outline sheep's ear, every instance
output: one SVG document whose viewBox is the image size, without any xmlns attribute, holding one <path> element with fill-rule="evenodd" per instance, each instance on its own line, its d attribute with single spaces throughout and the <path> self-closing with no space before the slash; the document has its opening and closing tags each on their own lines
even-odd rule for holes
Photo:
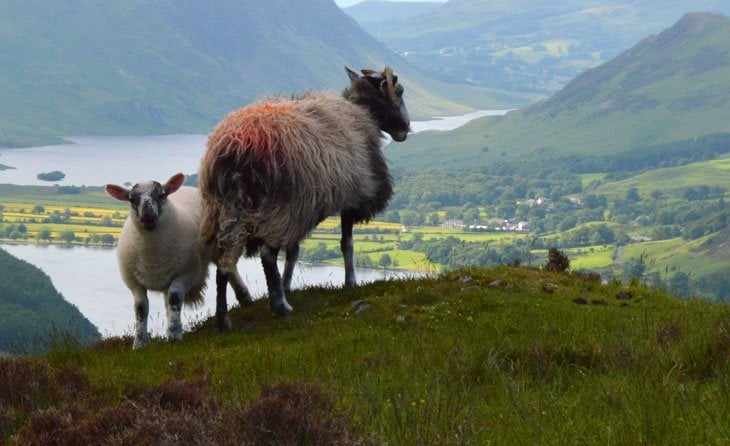
<svg viewBox="0 0 730 446">
<path fill-rule="evenodd" d="M 129 190 L 121 186 L 113 184 L 106 184 L 105 187 L 105 191 L 112 197 L 121 201 L 129 201 Z"/>
<path fill-rule="evenodd" d="M 360 76 L 355 72 L 348 67 L 346 66 L 345 65 L 345 69 L 351 82 L 355 82 Z"/>
<path fill-rule="evenodd" d="M 176 191 L 182 186 L 186 176 L 182 173 L 177 173 L 168 180 L 163 187 L 167 195 L 174 193 Z"/>
</svg>

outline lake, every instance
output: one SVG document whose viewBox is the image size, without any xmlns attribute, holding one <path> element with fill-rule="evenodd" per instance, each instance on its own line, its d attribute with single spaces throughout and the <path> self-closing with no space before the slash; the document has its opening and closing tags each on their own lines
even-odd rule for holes
<svg viewBox="0 0 730 446">
<path fill-rule="evenodd" d="M 36 179 L 37 173 L 59 170 L 67 174 L 64 179 L 53 184 L 99 186 L 108 183 L 135 183 L 142 179 L 164 180 L 176 172 L 193 173 L 197 171 L 206 140 L 206 135 L 163 135 L 159 136 L 84 136 L 66 138 L 71 144 L 19 149 L 0 149 L 0 163 L 16 168 L 0 172 L 0 183 L 27 185 L 45 185 L 52 184 Z M 49 275 L 54 285 L 67 301 L 75 305 L 99 330 L 104 337 L 131 333 L 133 326 L 133 298 L 120 277 L 114 248 L 0 244 L 9 253 L 40 268 Z M 328 285 L 341 286 L 344 282 L 344 270 L 342 266 L 309 265 L 298 263 L 293 280 L 294 288 L 312 285 Z M 413 132 L 428 130 L 451 130 L 479 117 L 505 114 L 509 110 L 483 110 L 464 115 L 438 118 L 427 121 L 412 121 Z M 267 293 L 262 267 L 257 259 L 242 259 L 237 267 L 254 297 L 262 297 Z M 215 309 L 214 273 L 212 272 L 204 306 L 195 310 L 183 308 L 183 317 L 186 324 L 213 314 Z M 159 293 L 150 293 L 150 330 L 156 334 L 163 334 L 165 329 L 165 312 L 163 299 Z M 358 269 L 357 274 L 359 283 L 418 274 L 393 271 Z M 229 306 L 235 304 L 235 297 L 229 288 Z M 384 151 L 398 150 L 396 143 Z"/>
<path fill-rule="evenodd" d="M 132 333 L 134 320 L 132 295 L 121 279 L 117 264 L 116 252 L 114 248 L 53 245 L 30 245 L 0 244 L 1 249 L 42 269 L 51 279 L 54 285 L 67 301 L 75 305 L 97 327 L 103 336 L 123 335 Z M 292 283 L 293 288 L 317 285 L 341 287 L 344 282 L 344 269 L 340 266 L 311 265 L 299 262 L 295 271 Z M 263 270 L 259 261 L 252 258 L 241 260 L 238 265 L 239 272 L 255 298 L 266 297 L 266 284 Z M 215 270 L 211 266 L 209 282 L 204 304 L 197 309 L 183 308 L 183 320 L 186 325 L 215 313 Z M 160 335 L 164 333 L 166 325 L 164 301 L 161 293 L 150 292 L 148 296 L 150 304 L 149 319 L 150 332 Z M 365 283 L 377 280 L 418 276 L 423 274 L 389 270 L 356 269 L 358 283 Z M 235 305 L 236 299 L 229 285 L 228 300 L 230 308 Z M 266 311 L 261 317 L 269 316 L 270 312 Z M 283 262 L 278 266 L 283 273 Z"/>
<path fill-rule="evenodd" d="M 64 138 L 72 143 L 66 144 L 20 149 L 0 149 L 0 163 L 15 168 L 0 172 L 0 183 L 23 185 L 48 185 L 52 184 L 85 186 L 99 186 L 109 183 L 121 184 L 128 182 L 133 184 L 144 179 L 165 180 L 175 173 L 180 172 L 191 174 L 197 172 L 207 139 L 207 135 L 159 135 L 155 136 L 78 136 Z M 414 121 L 410 124 L 414 132 L 429 130 L 451 130 L 479 117 L 505 114 L 509 110 L 482 110 L 464 115 L 437 118 L 426 121 Z M 37 179 L 36 174 L 56 170 L 66 173 L 64 180 L 49 182 Z M 386 156 L 390 150 L 397 150 L 397 142 L 385 149 Z"/>
</svg>

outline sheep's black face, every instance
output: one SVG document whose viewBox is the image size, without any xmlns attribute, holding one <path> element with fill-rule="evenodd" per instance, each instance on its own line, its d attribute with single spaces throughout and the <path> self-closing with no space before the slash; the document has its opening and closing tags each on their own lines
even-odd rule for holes
<svg viewBox="0 0 730 446">
<path fill-rule="evenodd" d="M 132 208 L 138 221 L 146 230 L 150 231 L 154 230 L 159 222 L 166 200 L 167 195 L 163 186 L 159 183 L 155 181 L 148 181 L 150 182 L 139 183 L 134 186 L 129 193 L 129 201 Z"/>
<path fill-rule="evenodd" d="M 371 114 L 377 121 L 382 131 L 386 132 L 396 141 L 400 142 L 405 141 L 410 130 L 410 120 L 406 105 L 403 98 L 404 90 L 403 86 L 398 83 L 398 77 L 391 74 L 389 79 L 385 72 L 377 73 L 371 70 L 362 70 L 363 76 L 359 75 L 348 68 L 346 69 L 352 85 L 345 92 L 345 97 L 355 103 L 367 107 Z"/>
</svg>

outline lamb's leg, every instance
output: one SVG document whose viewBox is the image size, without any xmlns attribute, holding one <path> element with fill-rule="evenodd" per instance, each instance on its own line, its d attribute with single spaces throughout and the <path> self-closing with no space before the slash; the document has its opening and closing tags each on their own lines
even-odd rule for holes
<svg viewBox="0 0 730 446">
<path fill-rule="evenodd" d="M 295 245 L 287 248 L 286 253 L 286 258 L 283 279 L 283 287 L 285 292 L 291 291 L 291 285 L 294 268 L 298 258 L 299 254 L 299 244 L 295 244 Z"/>
<path fill-rule="evenodd" d="M 167 341 L 180 341 L 182 338 L 182 333 L 183 329 L 181 319 L 181 312 L 183 301 L 189 287 L 182 282 L 177 280 L 173 282 L 168 290 L 165 301 L 167 313 Z"/>
<path fill-rule="evenodd" d="M 239 304 L 244 305 L 252 303 L 253 299 L 246 286 L 237 269 L 235 268 L 229 272 L 228 277 L 228 281 L 231 285 L 233 289 Z"/>
<path fill-rule="evenodd" d="M 356 284 L 354 257 L 353 229 L 354 221 L 351 215 L 345 212 L 341 213 L 341 228 L 342 232 L 340 245 L 343 256 L 345 268 L 345 286 L 354 287 Z"/>
<path fill-rule="evenodd" d="M 216 326 L 219 331 L 229 331 L 233 328 L 228 316 L 227 299 L 227 286 L 231 273 L 224 273 L 219 267 L 216 270 Z"/>
<path fill-rule="evenodd" d="M 147 328 L 149 306 L 147 294 L 147 289 L 140 287 L 133 290 L 135 317 L 135 332 L 133 344 L 133 350 L 147 346 L 149 342 L 149 336 Z"/>
<path fill-rule="evenodd" d="M 278 248 L 274 249 L 264 245 L 261 250 L 261 258 L 264 271 L 266 278 L 269 296 L 271 311 L 276 315 L 285 316 L 291 314 L 293 309 L 286 300 L 280 274 L 277 265 Z"/>
</svg>

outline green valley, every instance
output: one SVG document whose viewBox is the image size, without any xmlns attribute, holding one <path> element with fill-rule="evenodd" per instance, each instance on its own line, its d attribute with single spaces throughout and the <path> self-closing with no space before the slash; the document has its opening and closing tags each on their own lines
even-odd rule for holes
<svg viewBox="0 0 730 446">
<path fill-rule="evenodd" d="M 677 21 L 685 12 L 698 11 L 730 14 L 730 4 L 723 0 L 665 1 L 655 0 L 565 0 L 537 3 L 530 0 L 497 1 L 493 0 L 451 0 L 445 3 L 395 2 L 367 0 L 343 9 L 367 31 L 418 68 L 445 82 L 504 88 L 513 91 L 530 91 L 548 94 L 555 92 L 576 76 L 615 57 L 649 35 L 658 33 Z"/>
<path fill-rule="evenodd" d="M 672 156 L 679 158 L 690 156 L 685 152 L 725 151 L 726 143 L 718 141 L 730 134 L 730 99 L 730 18 L 718 15 L 694 13 L 685 15 L 677 24 L 657 35 L 646 39 L 609 62 L 581 74 L 548 99 L 522 110 L 511 112 L 505 116 L 482 118 L 451 132 L 430 132 L 416 135 L 391 153 L 392 160 L 402 165 L 417 168 L 440 166 L 448 169 L 485 168 L 505 160 L 541 158 L 548 162 L 561 158 L 575 164 L 581 164 L 584 158 L 603 160 L 604 166 L 575 166 L 578 173 L 605 172 L 613 157 L 625 157 L 630 166 L 634 159 L 651 156 L 657 160 L 654 164 L 639 167 L 655 167 Z M 717 138 L 720 148 L 703 147 L 713 145 L 712 138 Z M 620 165 L 621 170 L 631 170 Z"/>
</svg>

